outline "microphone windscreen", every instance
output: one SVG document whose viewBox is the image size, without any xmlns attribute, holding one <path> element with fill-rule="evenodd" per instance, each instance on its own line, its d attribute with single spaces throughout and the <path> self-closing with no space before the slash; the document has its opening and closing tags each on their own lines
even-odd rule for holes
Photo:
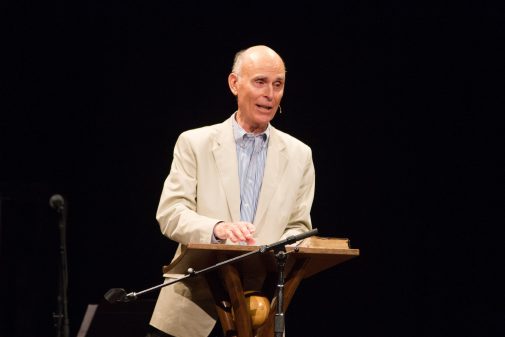
<svg viewBox="0 0 505 337">
<path fill-rule="evenodd" d="M 125 301 L 126 297 L 126 292 L 124 289 L 120 288 L 113 288 L 106 292 L 107 293 L 103 297 L 110 303 L 121 302 Z"/>
<path fill-rule="evenodd" d="M 54 209 L 59 209 L 63 207 L 64 205 L 64 199 L 60 194 L 56 194 L 52 196 L 51 197 L 49 200 L 49 205 Z"/>
</svg>

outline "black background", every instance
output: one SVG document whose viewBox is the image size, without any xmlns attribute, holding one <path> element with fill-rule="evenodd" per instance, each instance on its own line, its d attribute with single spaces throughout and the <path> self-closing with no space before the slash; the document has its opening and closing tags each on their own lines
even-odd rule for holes
<svg viewBox="0 0 505 337">
<path fill-rule="evenodd" d="M 312 146 L 316 171 L 316 195 L 312 211 L 313 223 L 322 236 L 350 237 L 352 247 L 360 249 L 360 257 L 303 281 L 286 315 L 288 336 L 505 336 L 503 159 L 505 27 L 504 5 L 490 2 L 382 3 L 351 1 L 328 3 L 243 2 L 239 4 L 155 1 L 138 1 L 22 2 L 2 4 L 2 100 L 0 125 L 1 267 L 1 337 L 55 335 L 51 315 L 56 309 L 58 245 L 57 216 L 47 203 L 53 193 L 64 194 L 68 209 L 69 302 L 71 335 L 75 337 L 88 303 L 100 303 L 106 290 L 117 286 L 135 292 L 161 283 L 161 266 L 171 259 L 176 245 L 162 236 L 154 218 L 163 182 L 168 172 L 176 136 L 186 129 L 223 121 L 236 109 L 226 81 L 236 51 L 254 44 L 268 44 L 285 59 L 288 72 L 282 113 L 271 123 Z"/>
</svg>

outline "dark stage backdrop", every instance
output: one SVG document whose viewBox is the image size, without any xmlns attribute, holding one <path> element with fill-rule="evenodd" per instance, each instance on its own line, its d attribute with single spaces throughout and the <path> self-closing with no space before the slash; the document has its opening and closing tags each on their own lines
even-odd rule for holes
<svg viewBox="0 0 505 337">
<path fill-rule="evenodd" d="M 104 293 L 115 286 L 135 292 L 161 283 L 161 268 L 174 254 L 175 244 L 162 236 L 154 218 L 162 186 L 169 169 L 175 139 L 183 130 L 223 121 L 235 110 L 234 100 L 226 85 L 235 51 L 253 44 L 268 44 L 285 58 L 288 72 L 282 115 L 277 115 L 272 124 L 312 146 L 316 171 L 316 195 L 312 212 L 313 222 L 322 236 L 350 237 L 352 247 L 361 249 L 361 257 L 303 281 L 285 317 L 289 337 L 323 336 L 358 337 L 397 336 L 505 336 L 503 218 L 504 46 L 504 5 L 481 2 L 477 4 L 378 4 L 350 1 L 328 4 L 245 3 L 218 9 L 214 3 L 87 1 L 69 3 L 55 2 L 13 2 L 4 6 L 2 93 L 0 120 L 0 219 L 1 337 L 55 336 L 51 313 L 56 312 L 58 247 L 57 218 L 48 203 L 51 194 L 63 194 L 68 206 L 69 303 L 71 335 L 75 337 L 89 303 L 102 303 Z"/>
</svg>

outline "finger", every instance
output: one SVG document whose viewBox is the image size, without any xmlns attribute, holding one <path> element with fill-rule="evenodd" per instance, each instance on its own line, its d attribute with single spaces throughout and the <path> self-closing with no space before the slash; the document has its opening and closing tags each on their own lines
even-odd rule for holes
<svg viewBox="0 0 505 337">
<path fill-rule="evenodd" d="M 250 234 L 248 230 L 244 227 L 242 225 L 238 225 L 240 226 L 235 227 L 234 232 L 235 236 L 240 240 L 238 241 L 246 241 L 247 238 Z"/>
<path fill-rule="evenodd" d="M 246 222 L 239 222 L 238 225 L 239 225 L 241 230 L 244 235 L 251 234 L 255 232 L 255 227 L 253 224 Z"/>
<path fill-rule="evenodd" d="M 229 229 L 228 233 L 228 237 L 232 242 L 236 243 L 240 241 L 245 241 L 246 239 L 239 227 L 235 226 L 233 226 Z"/>
<path fill-rule="evenodd" d="M 227 233 L 227 239 L 233 242 L 234 243 L 239 242 L 237 241 L 241 241 L 236 237 L 238 236 L 234 235 L 233 231 L 229 230 Z"/>
<path fill-rule="evenodd" d="M 247 228 L 250 233 L 254 233 L 256 229 L 255 227 L 256 226 L 250 223 L 247 223 Z"/>
<path fill-rule="evenodd" d="M 246 241 L 247 245 L 256 245 L 256 241 L 252 236 L 250 239 L 249 237 Z"/>
</svg>

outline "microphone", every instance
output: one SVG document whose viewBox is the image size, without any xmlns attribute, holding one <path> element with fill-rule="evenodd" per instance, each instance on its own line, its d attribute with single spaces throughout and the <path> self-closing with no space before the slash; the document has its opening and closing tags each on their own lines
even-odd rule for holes
<svg viewBox="0 0 505 337">
<path fill-rule="evenodd" d="M 55 194 L 49 199 L 49 203 L 50 207 L 60 212 L 61 211 L 63 210 L 65 202 L 64 203 L 64 198 L 59 194 Z"/>
<path fill-rule="evenodd" d="M 264 245 L 260 247 L 260 253 L 264 253 L 270 250 L 274 250 L 282 246 L 291 244 L 311 236 L 318 234 L 318 230 L 319 229 L 316 228 L 312 229 L 312 230 L 295 235 L 292 235 L 282 240 L 277 242 L 270 245 Z"/>
<path fill-rule="evenodd" d="M 318 229 L 316 228 L 313 229 L 302 233 L 297 235 L 293 235 L 286 238 L 286 241 L 290 244 L 298 241 L 309 237 L 314 235 L 318 234 Z"/>
<path fill-rule="evenodd" d="M 109 303 L 124 302 L 128 302 L 132 300 L 132 299 L 136 299 L 136 295 L 135 293 L 131 293 L 127 294 L 125 290 L 122 288 L 113 288 L 106 292 L 107 293 L 103 296 Z"/>
</svg>

